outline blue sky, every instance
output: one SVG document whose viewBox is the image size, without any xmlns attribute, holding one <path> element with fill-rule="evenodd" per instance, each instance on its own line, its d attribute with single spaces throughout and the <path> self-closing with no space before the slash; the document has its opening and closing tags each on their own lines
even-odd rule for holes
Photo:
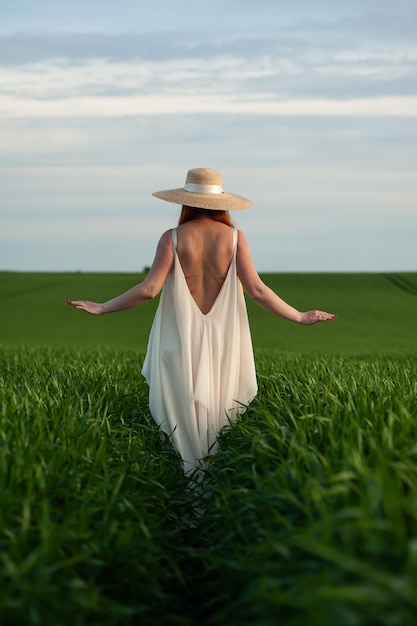
<svg viewBox="0 0 417 626">
<path fill-rule="evenodd" d="M 153 191 L 182 185 L 189 167 L 208 166 L 222 171 L 225 189 L 252 198 L 253 208 L 232 214 L 236 223 L 248 236 L 259 271 L 417 271 L 417 7 L 415 0 L 345 1 L 276 0 L 162 1 L 140 3 L 135 0 L 104 1 L 0 0 L 0 269 L 27 270 L 137 271 L 150 264 L 160 233 L 176 224 L 179 208 L 151 197 Z"/>
</svg>

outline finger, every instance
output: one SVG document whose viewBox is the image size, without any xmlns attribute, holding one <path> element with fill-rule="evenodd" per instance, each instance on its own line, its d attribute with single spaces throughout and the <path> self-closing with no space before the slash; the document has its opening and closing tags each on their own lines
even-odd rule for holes
<svg viewBox="0 0 417 626">
<path fill-rule="evenodd" d="M 81 301 L 76 301 L 68 300 L 67 303 L 77 310 L 82 310 L 85 308 L 85 304 Z"/>
<path fill-rule="evenodd" d="M 335 314 L 331 314 L 324 312 L 319 312 L 318 316 L 318 320 L 323 322 L 333 320 L 331 319 L 335 319 L 336 315 Z"/>
</svg>

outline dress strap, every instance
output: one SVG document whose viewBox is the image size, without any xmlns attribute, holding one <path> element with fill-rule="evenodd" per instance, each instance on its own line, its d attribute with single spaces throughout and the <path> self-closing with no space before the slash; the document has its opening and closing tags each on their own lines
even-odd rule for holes
<svg viewBox="0 0 417 626">
<path fill-rule="evenodd" d="M 233 247 L 236 248 L 238 239 L 238 231 L 235 227 L 233 230 Z"/>
</svg>

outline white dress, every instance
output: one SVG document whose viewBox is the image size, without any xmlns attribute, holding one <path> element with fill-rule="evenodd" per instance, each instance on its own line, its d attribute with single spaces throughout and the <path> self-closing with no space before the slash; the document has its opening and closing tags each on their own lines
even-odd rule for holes
<svg viewBox="0 0 417 626">
<path fill-rule="evenodd" d="M 173 267 L 164 285 L 150 335 L 142 372 L 149 386 L 149 402 L 151 414 L 158 425 L 170 438 L 181 458 L 186 472 L 198 466 L 200 460 L 217 449 L 217 434 L 228 422 L 244 411 L 257 392 L 257 385 L 253 351 L 245 300 L 236 267 L 237 231 L 233 229 L 234 253 L 226 278 L 210 311 L 206 314 L 202 313 L 192 296 L 186 281 L 176 250 L 177 230 L 173 229 L 172 234 L 174 253 Z"/>
</svg>

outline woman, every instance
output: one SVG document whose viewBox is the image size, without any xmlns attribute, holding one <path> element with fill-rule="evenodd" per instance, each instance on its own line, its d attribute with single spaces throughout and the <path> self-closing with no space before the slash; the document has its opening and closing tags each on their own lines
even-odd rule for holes
<svg viewBox="0 0 417 626">
<path fill-rule="evenodd" d="M 158 243 L 155 259 L 145 280 L 120 296 L 101 304 L 87 301 L 68 301 L 74 308 L 98 315 L 118 311 L 140 305 L 162 293 L 151 331 L 142 372 L 148 382 L 150 410 L 156 422 L 171 439 L 182 460 L 185 472 L 193 470 L 205 456 L 216 451 L 218 433 L 227 422 L 243 411 L 257 393 L 257 386 L 252 345 L 243 290 L 259 305 L 276 315 L 301 324 L 312 324 L 334 319 L 335 315 L 320 311 L 300 312 L 285 302 L 262 282 L 254 266 L 246 236 L 234 228 L 228 211 L 248 208 L 253 203 L 239 195 L 223 192 L 221 173 L 207 168 L 189 169 L 184 187 L 153 193 L 160 199 L 182 205 L 178 228 L 165 232 Z"/>
</svg>

